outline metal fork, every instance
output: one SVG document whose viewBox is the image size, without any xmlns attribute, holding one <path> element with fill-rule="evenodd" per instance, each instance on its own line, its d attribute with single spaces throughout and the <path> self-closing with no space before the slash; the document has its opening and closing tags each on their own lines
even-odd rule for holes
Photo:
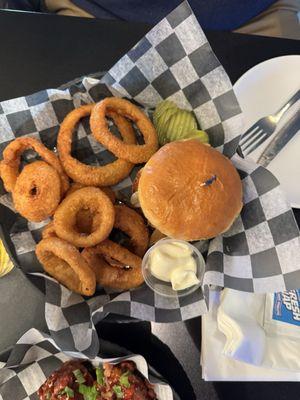
<svg viewBox="0 0 300 400">
<path fill-rule="evenodd" d="M 239 144 L 240 147 L 244 156 L 248 155 L 252 152 L 270 136 L 275 130 L 278 123 L 287 110 L 297 101 L 300 99 L 300 89 L 274 114 L 264 117 L 259 120 L 252 126 L 243 134 Z"/>
</svg>

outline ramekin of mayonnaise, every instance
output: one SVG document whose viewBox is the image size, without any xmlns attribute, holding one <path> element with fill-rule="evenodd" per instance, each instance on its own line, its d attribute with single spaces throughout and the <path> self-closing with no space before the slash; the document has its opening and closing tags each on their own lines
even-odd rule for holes
<svg viewBox="0 0 300 400">
<path fill-rule="evenodd" d="M 180 240 L 168 238 L 164 238 L 159 241 L 148 250 L 143 259 L 142 270 L 145 281 L 150 288 L 157 293 L 163 296 L 170 297 L 180 297 L 188 295 L 200 287 L 202 282 L 205 268 L 205 262 L 203 257 L 197 248 L 188 242 Z"/>
</svg>

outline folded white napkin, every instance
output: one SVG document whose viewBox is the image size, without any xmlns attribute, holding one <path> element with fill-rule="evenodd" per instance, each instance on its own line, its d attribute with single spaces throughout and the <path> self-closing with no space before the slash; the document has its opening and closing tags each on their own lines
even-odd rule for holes
<svg viewBox="0 0 300 400">
<path fill-rule="evenodd" d="M 262 327 L 263 323 L 265 296 L 264 294 L 241 293 L 237 291 L 224 289 L 221 295 L 221 300 L 217 315 L 218 328 L 226 337 L 226 342 L 223 350 L 223 354 L 229 357 L 255 365 L 261 365 L 263 361 L 266 345 L 266 336 Z"/>
<path fill-rule="evenodd" d="M 226 336 L 218 329 L 217 315 L 220 302 L 220 292 L 210 291 L 210 311 L 202 317 L 202 347 L 201 352 L 202 378 L 208 381 L 300 381 L 300 367 L 297 372 L 289 370 L 273 369 L 275 365 L 281 367 L 291 367 L 295 370 L 300 361 L 299 354 L 293 354 L 295 347 L 286 345 L 291 342 L 289 337 L 278 340 L 277 335 L 266 333 L 259 322 L 264 320 L 264 308 L 262 304 L 266 299 L 265 295 L 250 294 L 238 292 L 226 288 L 223 296 L 223 313 L 228 319 L 219 316 L 219 320 L 226 320 L 225 324 L 233 321 L 233 334 L 228 336 L 230 342 L 226 346 Z M 254 318 L 254 312 L 249 312 L 251 306 L 255 310 L 258 317 Z M 230 304 L 235 304 L 230 309 L 231 313 L 226 312 Z M 261 362 L 263 366 L 253 365 Z M 276 352 L 272 351 L 276 344 Z M 268 362 L 273 368 L 267 367 Z M 224 350 L 227 351 L 227 355 L 223 354 Z M 251 298 L 258 296 L 258 300 Z M 239 315 L 243 318 L 241 323 Z M 233 354 L 236 359 L 231 358 Z"/>
</svg>

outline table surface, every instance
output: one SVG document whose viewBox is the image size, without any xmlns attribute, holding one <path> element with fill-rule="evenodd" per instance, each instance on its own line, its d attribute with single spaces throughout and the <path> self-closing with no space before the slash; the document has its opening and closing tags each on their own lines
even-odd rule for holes
<svg viewBox="0 0 300 400">
<path fill-rule="evenodd" d="M 108 21 L 6 11 L 0 11 L 1 60 L 0 65 L 0 101 L 32 93 L 45 88 L 56 87 L 76 77 L 108 69 L 150 29 L 148 25 L 113 21 Z M 254 399 L 265 398 L 280 399 L 297 398 L 299 386 L 294 383 L 211 383 L 202 381 L 200 362 L 201 324 L 200 317 L 183 323 L 163 324 L 140 322 L 117 324 L 105 320 L 97 325 L 97 329 L 102 338 L 113 341 L 135 353 L 140 353 L 168 380 L 183 400 L 204 399 Z M 14 343 L 29 328 L 33 326 L 39 329 L 45 329 L 43 296 L 23 275 L 20 270 L 14 269 L 12 273 L 0 280 L 0 353 Z M 213 49 L 226 70 L 233 83 L 247 70 L 260 62 L 273 57 L 291 54 L 300 54 L 300 41 L 287 40 L 220 32 L 206 32 Z M 299 222 L 299 212 L 295 213 Z"/>
</svg>

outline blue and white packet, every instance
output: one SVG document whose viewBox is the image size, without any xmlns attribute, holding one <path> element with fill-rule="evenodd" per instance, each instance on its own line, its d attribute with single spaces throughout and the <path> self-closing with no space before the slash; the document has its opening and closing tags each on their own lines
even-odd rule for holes
<svg viewBox="0 0 300 400">
<path fill-rule="evenodd" d="M 300 289 L 296 289 L 277 293 L 268 294 L 266 297 L 264 329 L 270 334 L 288 336 L 300 340 Z"/>
</svg>

